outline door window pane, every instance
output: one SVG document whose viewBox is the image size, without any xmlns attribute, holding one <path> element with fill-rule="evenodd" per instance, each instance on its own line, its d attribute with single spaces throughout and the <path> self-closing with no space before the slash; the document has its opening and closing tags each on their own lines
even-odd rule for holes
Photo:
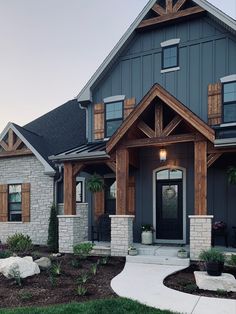
<svg viewBox="0 0 236 314">
<path fill-rule="evenodd" d="M 156 175 L 157 180 L 161 180 L 176 179 L 182 179 L 183 175 L 182 171 L 177 169 L 167 169 L 159 171 L 158 171 Z"/>
<path fill-rule="evenodd" d="M 163 185 L 162 188 L 162 218 L 165 219 L 177 219 L 178 217 L 178 185 Z"/>
</svg>

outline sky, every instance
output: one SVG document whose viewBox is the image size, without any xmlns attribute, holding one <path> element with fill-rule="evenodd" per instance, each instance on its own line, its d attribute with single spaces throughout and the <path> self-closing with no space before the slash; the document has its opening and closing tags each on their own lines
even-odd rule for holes
<svg viewBox="0 0 236 314">
<path fill-rule="evenodd" d="M 75 97 L 83 87 L 149 0 L 32 0 L 0 0 L 0 133 L 9 121 L 23 125 Z M 236 19 L 236 0 L 210 0 L 211 3 Z"/>
</svg>

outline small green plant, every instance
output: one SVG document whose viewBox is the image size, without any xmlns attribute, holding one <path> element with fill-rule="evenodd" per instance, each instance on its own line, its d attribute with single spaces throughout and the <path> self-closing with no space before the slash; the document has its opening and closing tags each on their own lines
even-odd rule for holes
<svg viewBox="0 0 236 314">
<path fill-rule="evenodd" d="M 61 263 L 59 262 L 55 262 L 57 263 L 53 263 L 51 266 L 51 273 L 53 276 L 57 276 L 61 275 L 61 270 L 62 272 L 61 267 Z"/>
<path fill-rule="evenodd" d="M 13 235 L 8 237 L 6 241 L 10 251 L 20 253 L 26 253 L 32 250 L 32 241 L 30 237 L 21 233 L 16 233 Z"/>
<path fill-rule="evenodd" d="M 71 262 L 72 267 L 75 268 L 81 268 L 81 262 L 79 260 L 75 259 L 74 258 Z"/>
<path fill-rule="evenodd" d="M 58 220 L 57 216 L 58 214 L 57 207 L 53 204 L 51 207 L 50 217 L 49 220 L 48 235 L 48 239 L 47 243 L 49 247 L 52 252 L 57 252 L 58 250 Z"/>
<path fill-rule="evenodd" d="M 28 301 L 32 299 L 32 294 L 30 292 L 26 291 L 20 291 L 18 295 L 19 295 L 19 298 L 23 301 Z"/>
<path fill-rule="evenodd" d="M 109 256 L 104 256 L 106 257 L 101 258 L 100 263 L 102 265 L 107 265 L 109 262 Z"/>
<path fill-rule="evenodd" d="M 104 182 L 102 178 L 102 177 L 95 173 L 87 180 L 87 189 L 91 192 L 93 193 L 100 192 L 103 190 L 104 186 Z"/>
<path fill-rule="evenodd" d="M 96 263 L 92 265 L 91 268 L 91 273 L 94 275 L 98 274 L 97 273 L 98 268 L 98 264 Z"/>
<path fill-rule="evenodd" d="M 198 288 L 196 284 L 191 284 L 193 283 L 189 284 L 186 284 L 184 287 L 184 291 L 188 293 L 192 293 L 196 291 Z"/>
<path fill-rule="evenodd" d="M 12 268 L 9 274 L 9 276 L 12 280 L 13 278 L 15 282 L 20 288 L 22 285 L 22 281 L 20 275 L 20 271 L 16 268 Z"/>
<path fill-rule="evenodd" d="M 221 289 L 217 289 L 217 294 L 220 296 L 227 296 L 228 294 L 229 293 L 225 290 Z"/>
<path fill-rule="evenodd" d="M 77 278 L 77 283 L 79 284 L 83 284 L 88 283 L 86 282 L 90 279 L 90 275 L 88 273 L 84 272 Z"/>
<path fill-rule="evenodd" d="M 73 247 L 74 254 L 80 258 L 81 259 L 85 259 L 87 258 L 89 254 L 92 250 L 94 246 L 92 243 L 86 242 L 87 243 L 82 243 L 78 244 Z"/>
<path fill-rule="evenodd" d="M 3 250 L 5 251 L 0 251 L 0 259 L 7 258 L 11 256 L 11 252 L 7 250 Z"/>
<path fill-rule="evenodd" d="M 228 264 L 231 266 L 236 266 L 236 255 L 235 254 L 231 254 L 230 259 L 229 257 Z"/>
<path fill-rule="evenodd" d="M 214 248 L 212 248 L 208 250 L 204 250 L 200 253 L 199 257 L 202 261 L 209 262 L 215 262 L 224 263 L 225 259 L 225 255 L 221 252 L 218 250 Z"/>
<path fill-rule="evenodd" d="M 51 284 L 52 287 L 54 288 L 57 284 L 57 278 L 58 280 L 57 276 L 56 276 L 50 272 L 49 275 L 49 280 Z"/>
<path fill-rule="evenodd" d="M 83 285 L 78 285 L 77 290 L 76 288 L 76 293 L 80 296 L 85 296 L 87 292 L 87 288 Z"/>
<path fill-rule="evenodd" d="M 145 232 L 151 231 L 152 233 L 154 230 L 154 229 L 152 225 L 150 224 L 144 224 L 143 226 L 142 224 L 141 230 Z"/>
</svg>

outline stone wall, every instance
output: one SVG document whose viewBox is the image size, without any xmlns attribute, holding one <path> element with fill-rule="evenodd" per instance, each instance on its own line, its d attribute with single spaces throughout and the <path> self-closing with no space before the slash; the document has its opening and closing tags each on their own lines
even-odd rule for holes
<svg viewBox="0 0 236 314">
<path fill-rule="evenodd" d="M 21 157 L 16 157 L 12 158 L 0 159 L 0 184 L 29 183 L 31 184 L 30 189 L 30 222 L 26 223 L 18 222 L 0 222 L 0 240 L 4 243 L 9 235 L 19 232 L 26 234 L 30 236 L 34 244 L 39 244 L 44 245 L 47 243 L 48 231 L 48 223 L 50 212 L 50 208 L 53 202 L 54 179 L 44 174 L 44 167 L 35 156 L 23 156 Z"/>
<path fill-rule="evenodd" d="M 133 222 L 134 216 L 132 215 L 110 215 L 111 221 L 111 255 L 114 256 L 126 256 L 128 253 L 128 249 L 133 243 Z"/>
<path fill-rule="evenodd" d="M 64 253 L 73 253 L 73 246 L 76 244 L 88 241 L 88 203 L 77 203 L 76 210 L 77 215 L 58 215 L 59 223 L 59 252 Z M 61 207 L 60 210 L 61 212 Z"/>
<path fill-rule="evenodd" d="M 199 260 L 199 254 L 200 254 L 202 250 L 206 250 L 210 248 L 211 248 L 211 240 L 212 222 L 213 216 L 203 216 L 205 215 L 200 216 L 194 215 L 196 216 L 189 216 L 190 220 L 190 259 L 193 260 Z"/>
</svg>

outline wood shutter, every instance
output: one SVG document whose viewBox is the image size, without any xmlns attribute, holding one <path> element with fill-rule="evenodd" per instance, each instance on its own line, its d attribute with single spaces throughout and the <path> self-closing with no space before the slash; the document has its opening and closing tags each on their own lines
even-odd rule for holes
<svg viewBox="0 0 236 314">
<path fill-rule="evenodd" d="M 23 183 L 22 186 L 22 222 L 29 222 L 30 220 L 30 183 Z"/>
<path fill-rule="evenodd" d="M 221 83 L 218 83 L 214 84 L 209 84 L 208 87 L 208 123 L 210 126 L 215 125 L 221 124 L 222 120 L 222 85 Z"/>
<path fill-rule="evenodd" d="M 103 189 L 102 191 L 94 193 L 94 214 L 95 222 L 99 217 L 100 216 L 104 214 L 105 200 L 105 193 Z"/>
<path fill-rule="evenodd" d="M 99 103 L 94 105 L 94 140 L 104 139 L 104 105 L 103 103 Z"/>
<path fill-rule="evenodd" d="M 128 198 L 127 211 L 128 215 L 135 215 L 135 178 L 134 176 L 130 176 L 129 178 L 128 189 Z"/>
<path fill-rule="evenodd" d="M 133 97 L 134 98 L 126 99 L 125 98 L 124 105 L 124 119 L 126 119 L 133 110 L 135 107 L 135 98 Z"/>
<path fill-rule="evenodd" d="M 0 222 L 7 222 L 8 220 L 8 185 L 6 184 L 1 184 L 0 187 Z"/>
</svg>

